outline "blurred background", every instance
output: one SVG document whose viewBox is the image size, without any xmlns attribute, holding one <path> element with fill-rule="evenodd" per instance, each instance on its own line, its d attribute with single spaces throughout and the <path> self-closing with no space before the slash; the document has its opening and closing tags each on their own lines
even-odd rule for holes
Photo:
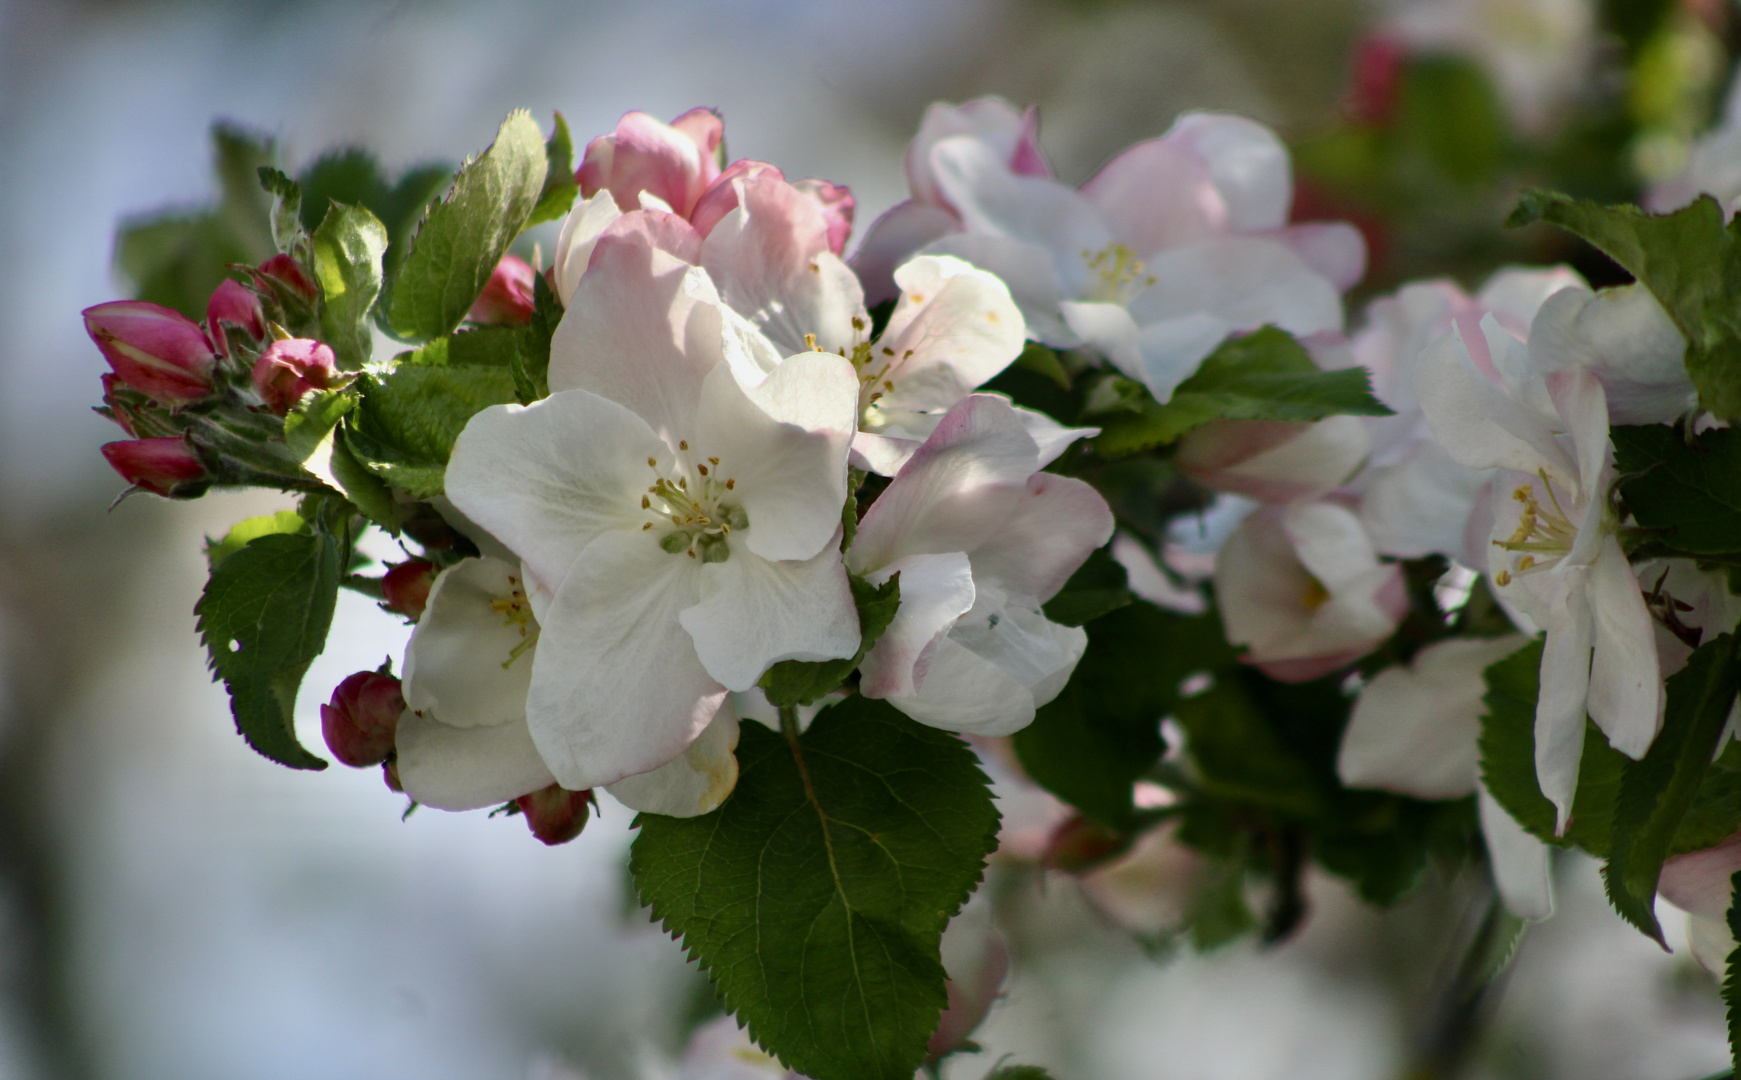
<svg viewBox="0 0 1741 1080">
<path fill-rule="evenodd" d="M 1452 273 L 1472 285 L 1503 260 L 1571 260 L 1599 283 L 1613 268 L 1551 236 L 1498 227 L 1520 185 L 1540 182 L 1605 200 L 1632 198 L 1679 175 L 1696 136 L 1717 120 L 1735 49 L 1735 13 L 1723 2 L 1540 0 L 1049 2 L 1045 0 L 645 0 L 631 5 L 572 0 L 227 0 L 0 0 L 0 1080 L 637 1080 L 665 1075 L 712 1002 L 703 982 L 624 891 L 629 813 L 609 800 L 577 843 L 546 850 L 516 820 L 405 809 L 373 771 L 290 772 L 254 755 L 233 732 L 222 690 L 209 682 L 191 611 L 205 574 L 201 538 L 290 501 L 222 493 L 182 505 L 142 496 L 107 509 L 122 485 L 95 452 L 116 430 L 92 412 L 104 363 L 81 329 L 80 308 L 137 291 L 111 257 L 118 223 L 171 204 L 195 211 L 219 197 L 206 130 L 219 117 L 272 138 L 280 160 L 298 168 L 335 144 L 369 146 L 391 173 L 480 151 L 509 109 L 561 110 L 581 143 L 636 108 L 666 119 L 700 103 L 723 111 L 730 153 L 852 186 L 862 226 L 906 194 L 900 156 L 928 101 L 997 93 L 1042 107 L 1042 145 L 1060 176 L 1077 182 L 1122 145 L 1158 134 L 1185 108 L 1233 109 L 1272 124 L 1295 146 L 1301 216 L 1355 219 L 1373 244 L 1373 272 L 1349 307 L 1421 273 Z M 1142 852 L 1084 884 L 1023 857 L 1053 811 L 1042 795 L 1004 784 L 1011 837 L 975 910 L 995 912 L 1011 943 L 1011 975 L 971 1054 L 950 1061 L 947 1077 L 978 1080 L 1004 1054 L 1053 1069 L 1059 1080 L 1382 1080 L 1403 1076 L 1436 1034 L 1472 904 L 1457 881 L 1435 881 L 1392 912 L 1370 910 L 1335 880 L 1312 878 L 1305 929 L 1278 947 L 1241 942 L 1202 954 L 1165 938 L 1178 885 L 1166 851 Z M 1608 911 L 1593 863 L 1560 864 L 1561 913 L 1535 930 L 1469 1021 L 1470 1077 L 1690 1080 L 1723 1068 L 1727 1053 L 1716 984 L 1682 954 L 1665 955 Z M 408 629 L 360 596 L 344 594 L 330 646 L 305 680 L 299 718 L 304 742 L 319 745 L 317 705 L 343 676 L 400 655 Z"/>
</svg>

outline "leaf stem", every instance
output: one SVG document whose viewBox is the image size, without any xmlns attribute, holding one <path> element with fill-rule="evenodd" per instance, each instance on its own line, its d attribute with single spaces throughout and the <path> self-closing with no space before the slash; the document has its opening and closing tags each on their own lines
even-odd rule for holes
<svg viewBox="0 0 1741 1080">
<path fill-rule="evenodd" d="M 800 724 L 796 705 L 780 706 L 779 712 L 781 731 L 795 747 L 801 735 Z"/>
</svg>

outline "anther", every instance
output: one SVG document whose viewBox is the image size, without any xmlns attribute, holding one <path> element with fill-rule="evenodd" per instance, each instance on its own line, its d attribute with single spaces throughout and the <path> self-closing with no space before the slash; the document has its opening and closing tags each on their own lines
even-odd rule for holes
<svg viewBox="0 0 1741 1080">
<path fill-rule="evenodd" d="M 1508 586 L 1511 582 L 1512 578 L 1509 572 L 1502 569 L 1495 576 L 1495 584 L 1502 587 Z"/>
<path fill-rule="evenodd" d="M 728 478 L 725 484 L 726 490 L 732 490 L 735 486 L 735 478 Z"/>
<path fill-rule="evenodd" d="M 804 338 L 808 351 L 817 351 L 817 339 L 815 333 L 805 333 Z"/>
<path fill-rule="evenodd" d="M 708 466 L 704 464 L 698 464 L 697 468 L 700 475 L 704 477 L 708 475 Z"/>
<path fill-rule="evenodd" d="M 710 465 L 717 466 L 719 463 L 720 459 L 716 457 L 709 457 L 707 460 Z"/>
<path fill-rule="evenodd" d="M 650 500 L 645 494 L 641 500 L 641 505 L 642 509 L 650 509 Z"/>
<path fill-rule="evenodd" d="M 686 452 L 688 449 L 688 445 L 686 440 L 680 440 L 679 447 L 679 451 Z"/>
<path fill-rule="evenodd" d="M 649 467 L 657 467 L 656 457 L 650 456 L 647 459 L 647 463 Z"/>
</svg>

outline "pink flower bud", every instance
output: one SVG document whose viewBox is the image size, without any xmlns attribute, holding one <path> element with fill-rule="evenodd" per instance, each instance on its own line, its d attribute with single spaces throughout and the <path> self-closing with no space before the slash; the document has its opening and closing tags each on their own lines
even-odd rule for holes
<svg viewBox="0 0 1741 1080">
<path fill-rule="evenodd" d="M 540 790 L 520 797 L 515 800 L 534 836 L 546 845 L 555 846 L 572 840 L 580 834 L 587 822 L 592 795 L 590 790 L 569 791 L 556 783 Z"/>
<path fill-rule="evenodd" d="M 419 619 L 427 605 L 427 599 L 437 572 L 435 565 L 425 560 L 413 560 L 390 566 L 382 581 L 385 607 L 414 620 Z"/>
<path fill-rule="evenodd" d="M 588 145 L 576 176 L 583 196 L 589 198 L 600 190 L 609 190 L 621 210 L 628 212 L 640 208 L 639 196 L 643 191 L 663 201 L 677 214 L 687 218 L 701 194 L 721 175 L 717 154 L 723 135 L 723 121 L 709 109 L 694 109 L 667 125 L 642 112 L 626 113 L 613 133 L 596 138 Z"/>
<path fill-rule="evenodd" d="M 330 703 L 321 707 L 323 737 L 330 751 L 344 764 L 360 768 L 382 763 L 393 749 L 397 722 L 405 707 L 399 679 L 383 672 L 363 671 L 350 675 L 335 688 Z"/>
<path fill-rule="evenodd" d="M 282 253 L 259 265 L 255 272 L 256 279 L 263 289 L 271 292 L 283 302 L 289 300 L 299 301 L 303 304 L 312 304 L 319 296 L 319 289 L 316 283 L 293 257 Z"/>
<path fill-rule="evenodd" d="M 1393 119 L 1399 105 L 1402 76 L 1408 59 L 1407 46 L 1401 40 L 1382 34 L 1374 34 L 1364 38 L 1356 44 L 1345 110 L 1350 119 L 1361 124 L 1385 126 Z"/>
<path fill-rule="evenodd" d="M 485 285 L 481 294 L 468 313 L 468 317 L 472 322 L 482 324 L 528 324 L 535 314 L 534 291 L 534 271 L 527 262 L 513 255 L 506 255 L 498 263 Z"/>
<path fill-rule="evenodd" d="M 278 415 L 285 415 L 309 392 L 328 388 L 336 373 L 335 357 L 331 349 L 323 343 L 310 339 L 287 339 L 273 342 L 255 365 L 252 375 L 255 388 L 265 403 Z"/>
<path fill-rule="evenodd" d="M 86 328 L 113 370 L 129 386 L 171 407 L 200 399 L 212 392 L 211 376 L 216 357 L 202 330 L 195 322 L 163 306 L 141 301 L 117 301 L 94 306 L 83 311 Z"/>
<path fill-rule="evenodd" d="M 242 284 L 232 279 L 225 279 L 212 294 L 208 302 L 206 327 L 211 341 L 219 355 L 228 356 L 230 351 L 224 323 L 240 328 L 256 342 L 267 337 L 266 321 L 259 298 Z"/>
<path fill-rule="evenodd" d="M 103 388 L 103 401 L 110 411 L 110 418 L 125 430 L 129 436 L 138 437 L 139 433 L 128 418 L 128 411 L 117 393 L 127 386 L 119 377 L 111 372 L 105 372 L 101 377 Z"/>
<path fill-rule="evenodd" d="M 99 449 L 112 468 L 133 486 L 163 496 L 170 496 L 178 486 L 202 480 L 206 475 L 206 469 L 182 436 L 138 439 L 105 444 Z"/>
<path fill-rule="evenodd" d="M 793 186 L 816 202 L 828 224 L 828 241 L 830 249 L 837 255 L 842 255 L 852 230 L 857 202 L 848 187 L 817 179 L 805 179 L 797 182 Z"/>
<path fill-rule="evenodd" d="M 1079 813 L 1059 824 L 1048 839 L 1043 859 L 1045 867 L 1072 873 L 1081 873 L 1103 864 L 1120 855 L 1129 848 L 1133 838 L 1128 834 L 1111 829 Z"/>
</svg>

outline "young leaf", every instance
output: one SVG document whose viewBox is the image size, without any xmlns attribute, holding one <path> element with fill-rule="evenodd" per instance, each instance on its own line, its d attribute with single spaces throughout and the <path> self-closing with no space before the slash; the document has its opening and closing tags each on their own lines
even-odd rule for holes
<svg viewBox="0 0 1741 1080">
<path fill-rule="evenodd" d="M 1610 901 L 1623 917 L 1661 944 L 1664 938 L 1653 909 L 1658 879 L 1678 829 L 1707 772 L 1741 685 L 1735 635 L 1725 634 L 1695 649 L 1685 668 L 1667 681 L 1667 703 L 1662 729 L 1643 760 L 1626 763 L 1615 808 L 1612 850 L 1602 872 Z"/>
<path fill-rule="evenodd" d="M 771 703 L 778 707 L 811 704 L 838 688 L 863 659 L 892 621 L 899 605 L 899 573 L 881 586 L 874 586 L 855 575 L 849 575 L 849 582 L 858 611 L 861 631 L 861 643 L 857 653 L 852 659 L 817 662 L 785 661 L 772 665 L 759 682 Z"/>
<path fill-rule="evenodd" d="M 1658 532 L 1656 539 L 1674 552 L 1695 556 L 1741 554 L 1741 431 L 1731 428 L 1708 431 L 1689 440 L 1679 427 L 1652 425 L 1612 429 L 1621 494 L 1640 527 Z"/>
<path fill-rule="evenodd" d="M 1103 431 L 1092 443 L 1103 456 L 1116 456 L 1171 443 L 1195 428 L 1216 419 L 1249 419 L 1311 421 L 1337 414 L 1388 416 L 1391 411 L 1372 396 L 1366 372 L 1358 367 L 1331 371 L 1319 370 L 1301 345 L 1285 332 L 1269 325 L 1252 333 L 1226 341 L 1202 363 L 1197 372 L 1180 385 L 1164 406 L 1144 396 L 1134 413 L 1116 409 L 1100 421 Z"/>
<path fill-rule="evenodd" d="M 303 196 L 300 186 L 282 171 L 269 166 L 260 166 L 258 173 L 262 187 L 274 197 L 270 220 L 273 244 L 280 253 L 289 253 L 307 240 L 301 219 Z"/>
<path fill-rule="evenodd" d="M 322 769 L 327 763 L 300 746 L 294 734 L 293 713 L 297 688 L 310 662 L 322 651 L 332 616 L 342 569 L 339 542 L 325 533 L 276 533 L 258 536 L 216 565 L 195 611 L 212 670 L 228 687 L 237 728 L 256 752 L 293 768 Z"/>
<path fill-rule="evenodd" d="M 391 321 L 396 334 L 424 342 L 451 332 L 466 316 L 503 254 L 523 229 L 537 201 L 545 179 L 546 153 L 538 126 L 525 111 L 515 111 L 502 123 L 494 143 L 475 161 L 461 169 L 446 200 L 433 207 L 416 237 L 395 281 Z"/>
<path fill-rule="evenodd" d="M 372 331 L 368 315 L 380 292 L 382 280 L 382 259 L 388 242 L 385 228 L 369 211 L 361 207 L 333 204 L 312 239 L 313 268 L 322 290 L 321 327 L 323 340 L 333 348 L 339 369 L 357 371 L 369 360 L 372 349 Z"/>
<path fill-rule="evenodd" d="M 564 117 L 559 111 L 555 115 L 553 132 L 546 142 L 546 155 L 547 165 L 543 187 L 535 207 L 526 223 L 527 228 L 546 221 L 557 220 L 567 215 L 579 190 L 575 177 L 572 139 Z"/>
<path fill-rule="evenodd" d="M 973 752 L 955 736 L 910 721 L 885 703 L 856 697 L 822 711 L 803 737 L 791 740 L 753 723 L 743 725 L 737 789 L 718 811 L 693 819 L 640 815 L 629 864 L 641 899 L 709 973 L 725 1002 L 757 1042 L 794 1070 L 821 1080 L 912 1080 L 947 999 L 939 946 L 942 930 L 980 881 L 986 856 L 995 848 L 999 817 Z"/>
<path fill-rule="evenodd" d="M 307 522 L 296 510 L 283 510 L 273 514 L 249 518 L 232 527 L 220 541 L 208 536 L 205 551 L 209 568 L 214 568 L 226 558 L 240 550 L 249 542 L 260 536 L 303 532 L 307 527 Z"/>
<path fill-rule="evenodd" d="M 385 480 L 421 499 L 441 494 L 446 464 L 455 439 L 473 415 L 491 405 L 516 401 L 512 373 L 500 366 L 432 366 L 402 364 L 397 370 L 379 375 L 366 374 L 357 381 L 364 400 L 347 432 L 347 447 L 358 461 Z"/>
</svg>

